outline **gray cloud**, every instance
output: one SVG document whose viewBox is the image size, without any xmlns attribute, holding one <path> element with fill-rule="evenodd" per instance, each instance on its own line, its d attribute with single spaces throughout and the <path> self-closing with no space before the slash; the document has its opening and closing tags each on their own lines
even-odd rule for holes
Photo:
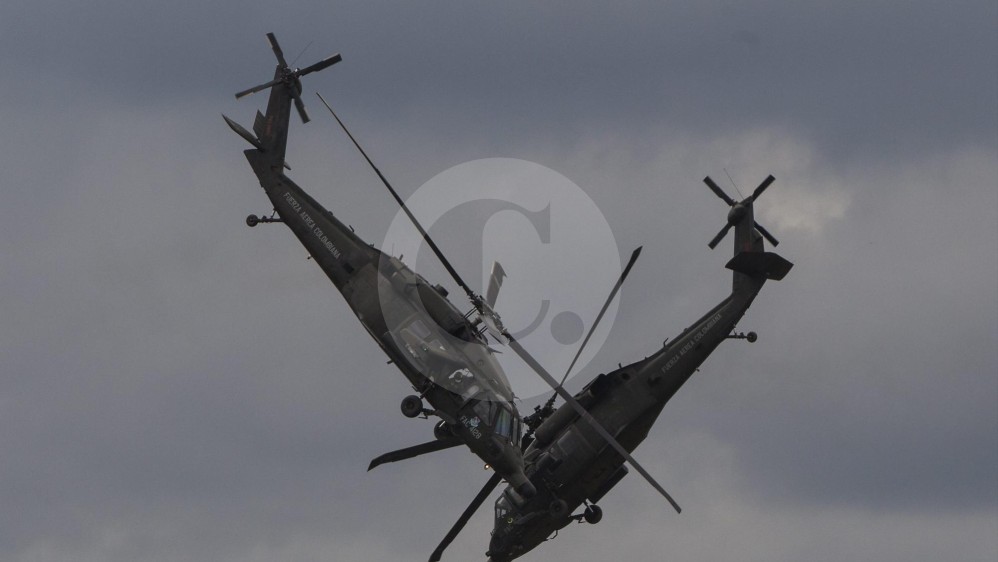
<svg viewBox="0 0 998 562">
<path fill-rule="evenodd" d="M 726 171 L 744 192 L 771 172 L 778 181 L 760 202 L 759 217 L 782 241 L 779 251 L 797 264 L 789 278 L 766 287 L 740 328 L 759 331 L 759 343 L 723 345 L 667 408 L 637 456 L 685 505 L 675 517 L 637 480 L 627 479 L 602 502 L 608 516 L 596 527 L 574 526 L 524 560 L 559 558 L 835 560 L 994 559 L 998 516 L 998 191 L 998 84 L 994 3 L 969 2 L 808 6 L 779 2 L 721 5 L 572 3 L 417 6 L 231 4 L 9 3 L 0 8 L 0 111 L 5 217 L 0 223 L 0 447 L 0 557 L 6 560 L 405 560 L 427 556 L 486 478 L 477 459 L 458 450 L 364 473 L 369 458 L 428 438 L 432 424 L 405 421 L 396 410 L 406 385 L 294 239 L 283 229 L 245 229 L 243 216 L 268 207 L 219 112 L 246 123 L 266 98 L 233 101 L 232 93 L 268 78 L 274 64 L 262 34 L 274 30 L 292 59 L 311 41 L 302 64 L 338 50 L 345 62 L 305 82 L 314 123 L 292 129 L 291 175 L 371 241 L 381 241 L 396 210 L 363 163 L 310 98 L 316 89 L 327 96 L 404 194 L 453 165 L 482 157 L 517 157 L 547 165 L 585 189 L 613 227 L 622 255 L 641 243 L 646 247 L 622 294 L 618 321 L 595 361 L 572 384 L 650 353 L 726 294 L 726 251 L 708 252 L 705 244 L 723 223 L 724 208 L 699 182 L 707 173 L 728 186 Z M 483 258 L 458 237 L 481 226 L 473 211 L 440 224 L 441 244 L 474 279 Z M 482 559 L 491 523 L 485 508 L 448 552 L 450 560 Z M 443 281 L 442 273 L 427 263 L 427 277 Z"/>
</svg>

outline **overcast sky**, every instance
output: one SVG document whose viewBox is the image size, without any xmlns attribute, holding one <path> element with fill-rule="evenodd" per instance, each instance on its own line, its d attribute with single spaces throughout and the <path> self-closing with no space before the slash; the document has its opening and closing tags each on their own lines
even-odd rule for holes
<svg viewBox="0 0 998 562">
<path fill-rule="evenodd" d="M 726 342 L 674 398 L 636 455 L 685 508 L 679 516 L 639 478 L 626 478 L 601 503 L 606 517 L 598 526 L 573 525 L 523 560 L 994 561 L 998 556 L 998 10 L 995 1 L 905 2 L 450 2 L 373 4 L 366 2 L 190 2 L 9 0 L 0 5 L 0 187 L 4 206 L 0 235 L 0 559 L 16 562 L 314 561 L 424 560 L 489 476 L 477 458 L 459 448 L 365 473 L 371 457 L 430 438 L 432 423 L 402 418 L 397 405 L 409 388 L 292 235 L 280 224 L 248 230 L 243 217 L 270 209 L 221 112 L 249 126 L 266 95 L 235 101 L 232 93 L 270 79 L 275 62 L 263 35 L 272 30 L 300 67 L 338 51 L 344 62 L 304 80 L 313 123 L 292 122 L 288 174 L 366 239 L 381 246 L 397 209 L 313 94 L 319 90 L 333 105 L 405 197 L 453 166 L 497 156 L 539 164 L 578 185 L 604 216 L 621 257 L 644 244 L 602 348 L 569 386 L 575 390 L 598 373 L 647 356 L 727 295 L 729 241 L 711 253 L 706 244 L 724 223 L 726 207 L 700 183 L 709 174 L 734 196 L 772 174 L 778 179 L 757 204 L 757 219 L 782 241 L 777 251 L 797 265 L 785 280 L 767 285 L 738 328 L 759 332 L 758 343 Z M 494 257 L 482 253 L 482 214 L 453 212 L 433 228 L 438 241 L 473 285 Z M 538 297 L 530 275 L 554 275 L 587 260 L 595 278 L 616 276 L 612 264 L 562 240 L 547 272 L 509 271 L 499 307 Z M 445 560 L 483 560 L 493 520 L 484 507 L 448 551 Z M 442 269 L 422 254 L 406 260 L 464 302 Z M 535 349 L 556 373 L 566 368 L 563 352 Z M 603 293 L 560 281 L 564 291 L 598 303 Z M 517 252 L 519 243 L 492 224 L 489 236 Z M 523 365 L 503 354 L 511 378 L 526 376 Z"/>
</svg>

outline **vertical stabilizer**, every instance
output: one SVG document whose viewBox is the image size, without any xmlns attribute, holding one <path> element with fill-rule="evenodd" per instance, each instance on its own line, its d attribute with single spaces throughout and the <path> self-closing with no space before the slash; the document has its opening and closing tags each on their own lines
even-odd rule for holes
<svg viewBox="0 0 998 562">
<path fill-rule="evenodd" d="M 731 228 L 735 228 L 734 241 L 734 257 L 726 266 L 734 271 L 733 280 L 733 290 L 737 292 L 745 288 L 756 289 L 766 279 L 782 279 L 793 265 L 776 254 L 765 252 L 764 240 L 768 241 L 774 246 L 779 244 L 778 240 L 754 220 L 754 202 L 776 179 L 770 174 L 753 192 L 750 196 L 741 201 L 732 200 L 710 177 L 705 177 L 704 182 L 714 193 L 731 207 L 727 217 L 727 223 L 709 243 L 709 248 L 714 249 L 726 235 Z"/>
<path fill-rule="evenodd" d="M 253 143 L 274 165 L 283 166 L 286 149 L 291 108 L 294 104 L 304 124 L 310 120 L 301 98 L 302 87 L 300 77 L 323 69 L 340 61 L 341 57 L 338 53 L 302 69 L 289 67 L 283 53 L 273 33 L 267 33 L 267 39 L 278 61 L 273 80 L 237 93 L 236 99 L 267 89 L 271 90 L 266 114 L 257 113 L 253 127 L 258 143 Z M 243 132 L 234 128 L 242 137 L 247 138 Z"/>
</svg>

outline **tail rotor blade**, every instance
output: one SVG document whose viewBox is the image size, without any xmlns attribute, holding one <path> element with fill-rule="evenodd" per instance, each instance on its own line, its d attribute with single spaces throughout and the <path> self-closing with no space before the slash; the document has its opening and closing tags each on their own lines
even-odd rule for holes
<svg viewBox="0 0 998 562">
<path fill-rule="evenodd" d="M 714 249 L 721 241 L 726 235 L 732 226 L 731 223 L 727 223 L 721 230 L 709 243 L 708 245 L 710 249 Z"/>
<path fill-rule="evenodd" d="M 733 206 L 737 203 L 729 197 L 708 175 L 703 181 L 706 185 L 720 198 L 724 201 L 730 206 Z"/>
<path fill-rule="evenodd" d="M 774 176 L 770 175 L 754 190 L 754 191 L 750 199 L 754 202 L 758 196 L 770 186 L 775 180 Z"/>
<path fill-rule="evenodd" d="M 732 208 L 728 215 L 728 222 L 708 244 L 711 249 L 715 248 L 726 235 L 732 226 L 744 220 L 746 216 L 751 216 L 752 206 L 755 201 L 775 180 L 774 175 L 768 175 L 756 188 L 751 195 L 739 203 L 732 200 L 708 176 L 703 180 L 716 195 L 727 202 Z M 780 244 L 776 238 L 757 222 L 753 221 L 754 228 L 774 247 Z"/>
<path fill-rule="evenodd" d="M 236 99 L 239 99 L 248 95 L 264 90 L 273 86 L 281 82 L 281 79 L 276 79 L 271 81 L 249 89 L 240 92 L 235 94 Z"/>
<path fill-rule="evenodd" d="M 457 521 L 434 551 L 429 559 L 429 562 L 440 562 L 443 551 L 447 548 L 465 526 L 471 517 L 488 497 L 500 482 L 502 477 L 499 473 L 494 473 L 468 507 L 462 514 Z"/>
<path fill-rule="evenodd" d="M 754 222 L 754 226 L 764 238 L 769 241 L 772 246 L 778 246 L 779 242 L 776 238 L 757 222 Z"/>
<path fill-rule="evenodd" d="M 292 94 L 295 106 L 298 112 L 303 123 L 307 123 L 311 120 L 306 110 L 303 102 L 295 87 L 290 88 Z"/>
<path fill-rule="evenodd" d="M 285 60 L 283 52 L 278 43 L 274 34 L 269 31 L 266 35 L 269 43 L 279 62 L 282 67 L 288 67 L 287 63 Z"/>
<path fill-rule="evenodd" d="M 322 70 L 341 61 L 342 59 L 341 55 L 337 53 L 303 69 L 299 70 L 296 74 L 300 77 L 310 73 Z"/>
<path fill-rule="evenodd" d="M 326 68 L 341 61 L 342 57 L 337 53 L 303 69 L 293 70 L 289 69 L 283 53 L 273 33 L 267 33 L 267 39 L 279 63 L 279 70 L 275 73 L 277 77 L 268 82 L 240 92 L 235 95 L 237 99 L 272 87 L 282 83 L 288 86 L 302 120 L 306 123 L 310 120 L 299 95 L 301 86 L 298 81 L 300 77 Z"/>
</svg>

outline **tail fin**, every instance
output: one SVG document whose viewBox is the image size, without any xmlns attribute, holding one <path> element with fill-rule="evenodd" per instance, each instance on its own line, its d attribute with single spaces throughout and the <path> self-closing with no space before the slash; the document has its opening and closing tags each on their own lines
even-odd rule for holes
<svg viewBox="0 0 998 562">
<path fill-rule="evenodd" d="M 794 265 L 776 253 L 770 252 L 741 252 L 735 256 L 727 263 L 726 267 L 736 272 L 753 277 L 764 277 L 771 280 L 782 280 Z"/>
<path fill-rule="evenodd" d="M 267 89 L 271 89 L 266 115 L 258 113 L 253 127 L 256 137 L 227 118 L 230 127 L 274 161 L 284 163 L 291 107 L 295 106 L 303 122 L 307 123 L 309 118 L 300 96 L 302 88 L 300 78 L 306 75 L 323 69 L 340 61 L 340 54 L 335 54 L 303 69 L 289 67 L 273 33 L 267 33 L 267 39 L 279 63 L 276 69 L 273 80 L 242 91 L 236 94 L 236 99 Z"/>
<path fill-rule="evenodd" d="M 778 240 L 754 219 L 754 202 L 776 179 L 770 174 L 754 191 L 750 196 L 741 201 L 732 200 L 709 176 L 704 179 L 705 184 L 720 198 L 730 206 L 726 224 L 716 236 L 708 243 L 711 249 L 716 247 L 733 226 L 735 230 L 734 239 L 734 257 L 728 262 L 727 267 L 735 272 L 733 283 L 736 292 L 740 287 L 757 284 L 745 282 L 751 280 L 782 279 L 789 271 L 793 264 L 774 253 L 765 252 L 764 240 L 768 241 L 774 246 L 779 244 Z"/>
</svg>

